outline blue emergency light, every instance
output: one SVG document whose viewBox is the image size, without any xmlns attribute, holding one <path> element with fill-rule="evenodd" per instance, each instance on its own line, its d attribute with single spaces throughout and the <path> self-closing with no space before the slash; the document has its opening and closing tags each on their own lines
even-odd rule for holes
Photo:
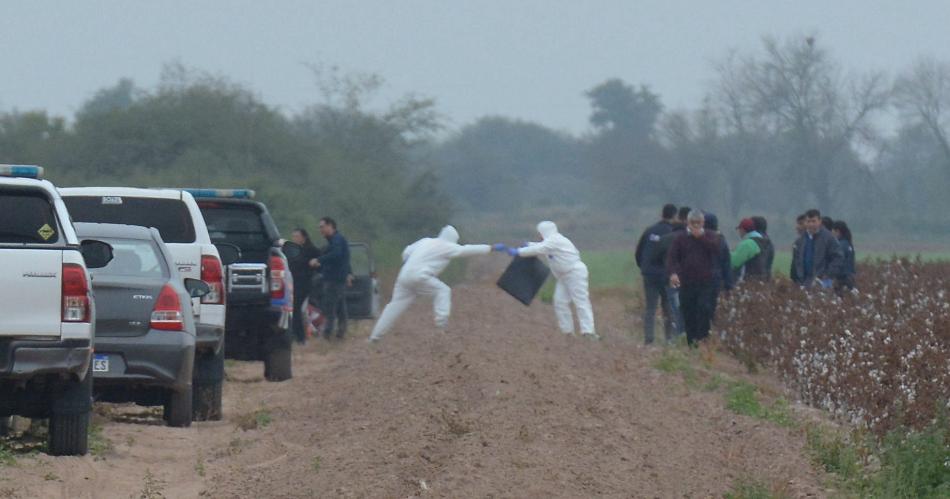
<svg viewBox="0 0 950 499">
<path fill-rule="evenodd" d="M 2 164 L 0 167 L 0 176 L 10 177 L 27 178 L 39 179 L 42 178 L 44 169 L 41 167 L 33 165 L 12 165 Z"/>
<path fill-rule="evenodd" d="M 188 192 L 195 198 L 219 198 L 242 199 L 252 199 L 255 195 L 255 191 L 250 189 L 202 189 L 186 188 L 182 191 Z"/>
</svg>

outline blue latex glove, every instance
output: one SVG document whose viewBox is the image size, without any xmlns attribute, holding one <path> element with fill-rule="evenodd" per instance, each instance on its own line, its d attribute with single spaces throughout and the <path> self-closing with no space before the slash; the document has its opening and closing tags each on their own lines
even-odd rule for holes
<svg viewBox="0 0 950 499">
<path fill-rule="evenodd" d="M 820 279 L 820 284 L 822 288 L 827 289 L 828 289 L 832 288 L 833 284 L 832 278 L 831 280 L 830 278 Z"/>
<path fill-rule="evenodd" d="M 501 252 L 506 252 L 508 248 L 505 244 L 501 243 L 495 243 L 492 247 L 492 251 Z"/>
<path fill-rule="evenodd" d="M 518 256 L 519 253 L 517 248 L 507 248 L 507 253 L 511 256 Z"/>
</svg>

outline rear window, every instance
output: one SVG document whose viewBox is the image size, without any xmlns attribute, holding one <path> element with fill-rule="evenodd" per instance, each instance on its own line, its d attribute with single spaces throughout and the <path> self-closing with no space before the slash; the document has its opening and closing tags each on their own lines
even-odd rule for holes
<svg viewBox="0 0 950 499">
<path fill-rule="evenodd" d="M 194 243 L 196 238 L 191 216 L 185 203 L 180 200 L 110 196 L 69 196 L 63 198 L 74 222 L 125 224 L 157 228 L 165 243 Z"/>
<path fill-rule="evenodd" d="M 54 244 L 60 240 L 59 228 L 53 207 L 49 199 L 44 193 L 35 191 L 2 189 L 0 195 L 0 244 L 11 244 L 15 243 L 24 244 Z"/>
<path fill-rule="evenodd" d="M 198 203 L 213 243 L 228 243 L 238 246 L 244 252 L 267 251 L 272 245 L 262 222 L 259 210 L 253 206 L 240 206 L 211 203 Z"/>
<path fill-rule="evenodd" d="M 152 241 L 123 239 L 110 239 L 106 240 L 113 248 L 114 259 L 106 266 L 102 268 L 89 270 L 95 275 L 151 277 L 159 278 L 168 276 L 168 271 L 162 255 Z"/>
</svg>

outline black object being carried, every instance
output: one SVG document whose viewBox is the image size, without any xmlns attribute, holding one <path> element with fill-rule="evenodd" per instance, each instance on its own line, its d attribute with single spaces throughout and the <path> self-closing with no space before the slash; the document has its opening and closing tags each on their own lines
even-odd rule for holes
<svg viewBox="0 0 950 499">
<path fill-rule="evenodd" d="M 548 267 L 536 257 L 524 257 L 516 256 L 496 283 L 499 287 L 525 305 L 529 306 L 551 272 Z"/>
</svg>

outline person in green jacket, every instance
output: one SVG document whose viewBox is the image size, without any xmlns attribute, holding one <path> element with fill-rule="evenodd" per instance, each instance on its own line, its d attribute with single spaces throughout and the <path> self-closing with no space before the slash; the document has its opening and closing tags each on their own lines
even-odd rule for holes
<svg viewBox="0 0 950 499">
<path fill-rule="evenodd" d="M 747 279 L 768 280 L 767 258 L 767 250 L 771 242 L 756 231 L 755 221 L 750 218 L 744 218 L 737 228 L 741 241 L 731 255 L 731 264 L 737 281 Z"/>
</svg>

